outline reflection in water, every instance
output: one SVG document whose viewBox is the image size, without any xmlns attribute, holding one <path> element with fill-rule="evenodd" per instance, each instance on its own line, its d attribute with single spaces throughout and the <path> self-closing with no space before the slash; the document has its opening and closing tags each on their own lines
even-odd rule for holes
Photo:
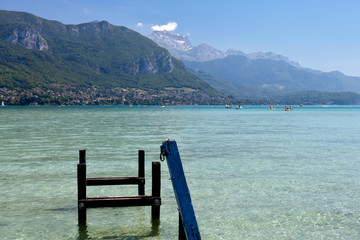
<svg viewBox="0 0 360 240">
<path fill-rule="evenodd" d="M 79 235 L 77 239 L 80 240 L 84 240 L 88 239 L 89 235 L 88 234 L 87 226 L 86 224 L 84 225 L 79 225 L 78 229 Z"/>
<path fill-rule="evenodd" d="M 107 232 L 112 232 L 115 234 L 113 235 L 108 235 L 106 236 L 102 235 L 102 239 L 129 239 L 127 238 L 135 239 L 139 239 L 157 236 L 161 235 L 160 234 L 160 221 L 158 220 L 154 220 L 154 218 L 151 222 L 151 231 L 149 232 L 142 233 L 138 233 L 135 235 L 131 236 L 127 235 L 129 234 L 123 235 L 115 230 L 116 231 L 109 231 Z M 77 240 L 85 240 L 97 238 L 98 233 L 93 235 L 97 236 L 92 236 L 89 233 L 88 226 L 85 224 L 82 224 L 78 225 L 78 236 Z"/>
<path fill-rule="evenodd" d="M 156 219 L 152 219 L 152 223 L 151 232 L 150 236 L 156 236 L 160 234 L 160 220 Z"/>
</svg>

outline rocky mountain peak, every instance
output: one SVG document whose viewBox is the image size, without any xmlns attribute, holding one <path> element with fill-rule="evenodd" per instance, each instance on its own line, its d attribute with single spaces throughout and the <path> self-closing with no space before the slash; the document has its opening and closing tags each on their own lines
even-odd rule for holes
<svg viewBox="0 0 360 240">
<path fill-rule="evenodd" d="M 148 37 L 155 42 L 160 46 L 165 48 L 174 56 L 181 60 L 194 61 L 207 61 L 225 57 L 225 53 L 222 52 L 206 44 L 201 44 L 195 47 L 193 47 L 188 37 L 180 34 L 166 31 L 155 31 Z"/>
<path fill-rule="evenodd" d="M 158 44 L 158 45 L 167 49 L 171 52 L 185 52 L 191 50 L 192 48 L 191 42 L 189 41 L 187 37 L 179 34 L 166 31 L 155 31 L 147 38 L 149 38 Z"/>
</svg>

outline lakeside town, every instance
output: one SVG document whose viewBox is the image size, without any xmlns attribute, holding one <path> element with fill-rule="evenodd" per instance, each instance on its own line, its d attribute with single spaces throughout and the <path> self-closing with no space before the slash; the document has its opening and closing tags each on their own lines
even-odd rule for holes
<svg viewBox="0 0 360 240">
<path fill-rule="evenodd" d="M 134 104 L 149 105 L 172 104 L 172 105 L 181 104 L 187 105 L 200 104 L 224 104 L 228 102 L 228 98 L 216 96 L 212 97 L 199 91 L 193 89 L 183 88 L 178 89 L 172 88 L 167 88 L 166 91 L 162 90 L 143 90 L 134 88 L 130 89 L 120 88 L 113 88 L 105 89 L 97 87 L 93 87 L 81 88 L 68 85 L 51 84 L 46 88 L 19 89 L 0 88 L 0 99 L 5 102 L 6 105 L 130 105 Z"/>
</svg>

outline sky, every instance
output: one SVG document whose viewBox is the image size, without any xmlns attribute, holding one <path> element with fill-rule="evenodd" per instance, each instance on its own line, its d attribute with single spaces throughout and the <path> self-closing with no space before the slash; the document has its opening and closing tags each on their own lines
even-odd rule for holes
<svg viewBox="0 0 360 240">
<path fill-rule="evenodd" d="M 188 36 L 193 46 L 205 43 L 217 49 L 224 51 L 230 48 L 248 53 L 259 52 L 271 52 L 288 57 L 294 61 L 299 61 L 301 66 L 326 72 L 339 71 L 351 76 L 360 76 L 360 1 L 356 0 L 206 0 L 150 0 L 17 0 L 0 0 L 0 9 L 4 10 L 28 12 L 43 18 L 60 21 L 65 24 L 77 24 L 89 22 L 96 20 L 105 20 L 114 25 L 127 27 L 147 36 L 154 30 L 160 30 L 164 29 Z"/>
</svg>

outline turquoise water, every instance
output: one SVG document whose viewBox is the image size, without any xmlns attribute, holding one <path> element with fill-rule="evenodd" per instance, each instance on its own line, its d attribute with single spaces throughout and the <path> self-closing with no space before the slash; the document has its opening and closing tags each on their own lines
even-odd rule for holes
<svg viewBox="0 0 360 240">
<path fill-rule="evenodd" d="M 159 159 L 161 142 L 169 138 L 176 139 L 180 151 L 200 230 L 203 239 L 360 239 L 360 152 L 359 147 L 360 119 L 360 107 L 353 106 L 337 107 L 297 107 L 294 111 L 270 110 L 266 107 L 256 106 L 245 106 L 242 110 L 226 109 L 222 106 L 169 106 L 162 108 L 156 106 L 140 107 L 6 107 L 0 108 L 0 239 L 177 239 L 178 223 L 177 207 L 166 164 L 162 162 L 162 194 L 161 221 L 159 229 L 151 228 L 151 207 L 89 209 L 87 229 L 79 231 L 77 224 L 77 202 L 76 169 L 79 149 L 87 149 L 88 177 L 123 176 L 135 176 L 137 172 L 137 150 L 143 148 L 146 152 L 146 193 L 151 194 L 151 162 Z M 137 195 L 137 188 L 133 186 L 88 187 L 88 196 L 115 195 Z"/>
</svg>

